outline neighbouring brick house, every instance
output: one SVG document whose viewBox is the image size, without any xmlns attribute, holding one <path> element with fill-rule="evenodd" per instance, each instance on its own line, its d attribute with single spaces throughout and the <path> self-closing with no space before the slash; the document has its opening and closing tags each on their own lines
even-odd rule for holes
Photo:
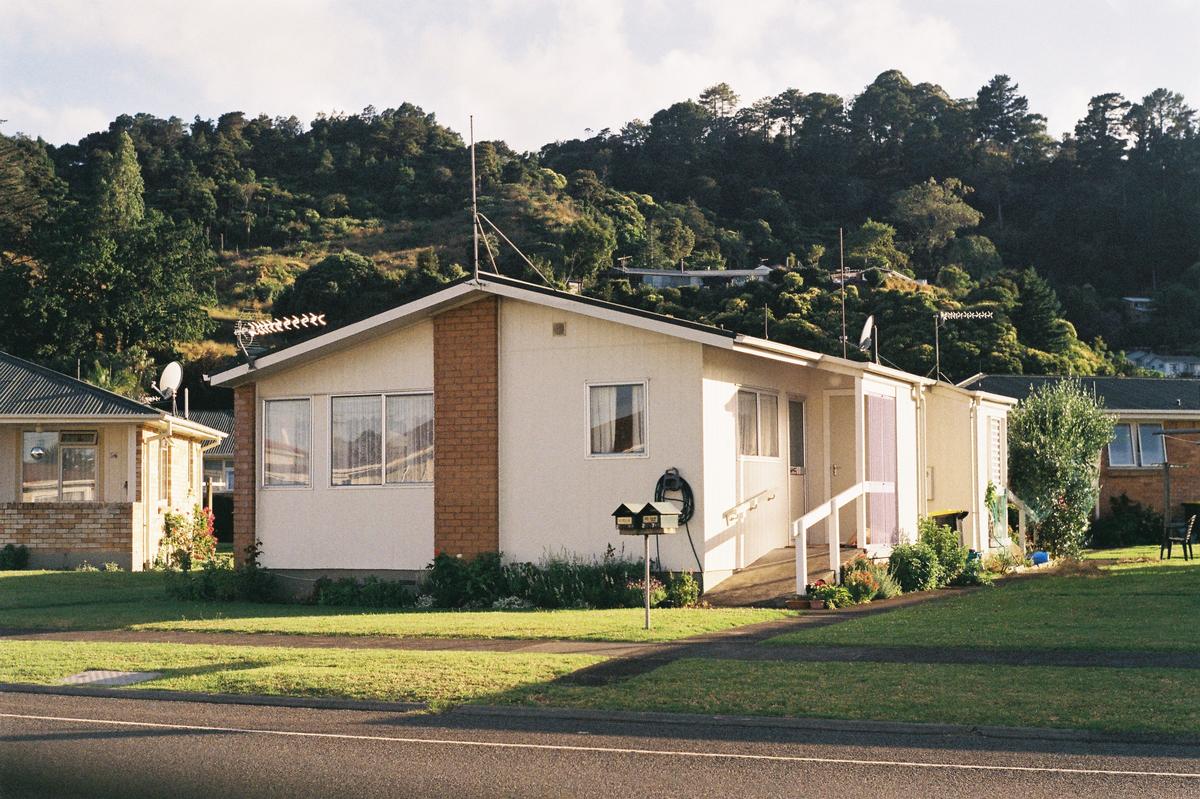
<svg viewBox="0 0 1200 799">
<path fill-rule="evenodd" d="M 123 568 L 137 570 L 153 563 L 166 510 L 188 510 L 201 500 L 203 450 L 223 440 L 222 433 L 0 351 L 0 544 L 26 545 L 30 550 L 32 567 L 70 568 L 85 560 L 92 563 L 115 562 Z"/>
<path fill-rule="evenodd" d="M 1081 377 L 1083 388 L 1101 400 L 1116 424 L 1112 441 L 1099 454 L 1101 467 L 1098 515 L 1109 513 L 1111 499 L 1126 495 L 1131 499 L 1161 512 L 1164 501 L 1163 461 L 1171 463 L 1171 517 L 1178 519 L 1182 514 L 1181 502 L 1200 501 L 1200 434 L 1184 433 L 1173 435 L 1171 430 L 1200 430 L 1200 380 L 1179 378 Z M 1022 399 L 1035 387 L 1068 378 L 1049 376 L 1006 375 L 979 375 L 962 383 L 965 387 Z"/>
<path fill-rule="evenodd" d="M 234 543 L 239 556 L 255 539 L 262 542 L 262 565 L 306 580 L 328 573 L 376 573 L 414 579 L 438 552 L 464 556 L 499 551 L 509 560 L 535 561 L 550 553 L 592 558 L 642 545 L 615 531 L 611 511 L 624 501 L 653 499 L 659 478 L 674 469 L 692 488 L 695 514 L 680 535 L 663 536 L 656 549 L 664 569 L 701 572 L 707 588 L 785 547 L 795 547 L 798 579 L 806 543 L 836 557 L 840 547 L 883 556 L 896 544 L 914 539 L 919 517 L 942 508 L 967 509 L 963 540 L 977 550 L 1002 545 L 1008 531 L 991 531 L 986 503 L 988 483 L 1006 486 L 1006 414 L 1013 401 L 868 363 L 856 362 L 489 274 L 452 283 L 396 308 L 301 341 L 212 375 L 211 383 L 234 389 Z M 837 521 L 822 515 L 838 497 Z"/>
</svg>

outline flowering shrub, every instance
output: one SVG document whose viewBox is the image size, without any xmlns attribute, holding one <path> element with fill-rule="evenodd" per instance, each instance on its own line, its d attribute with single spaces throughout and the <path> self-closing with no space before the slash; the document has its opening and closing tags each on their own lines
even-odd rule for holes
<svg viewBox="0 0 1200 799">
<path fill-rule="evenodd" d="M 879 582 L 869 570 L 853 571 L 845 580 L 844 584 L 853 602 L 859 604 L 871 601 L 875 596 L 879 588 Z"/>
<path fill-rule="evenodd" d="M 644 605 L 645 599 L 645 580 L 645 578 L 627 581 L 626 588 L 627 595 L 626 606 L 633 607 Z M 667 591 L 665 585 L 655 577 L 651 575 L 650 582 L 650 603 L 652 607 L 659 607 L 667 598 Z"/>
<path fill-rule="evenodd" d="M 214 517 L 210 509 L 196 505 L 191 514 L 168 512 L 164 514 L 163 525 L 163 534 L 159 544 L 158 565 L 165 568 L 177 568 L 187 571 L 196 563 L 203 563 L 213 559 L 216 552 L 217 540 L 213 532 L 214 526 Z"/>
</svg>

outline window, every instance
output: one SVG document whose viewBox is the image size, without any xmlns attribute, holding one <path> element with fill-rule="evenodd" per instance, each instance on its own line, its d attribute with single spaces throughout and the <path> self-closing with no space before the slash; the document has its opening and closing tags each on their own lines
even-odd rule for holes
<svg viewBox="0 0 1200 799">
<path fill-rule="evenodd" d="M 204 489 L 207 489 L 207 481 L 211 479 L 214 491 L 222 492 L 232 490 L 232 482 L 233 464 L 231 460 L 225 459 L 205 459 L 203 466 Z"/>
<path fill-rule="evenodd" d="M 739 455 L 747 456 L 779 457 L 778 398 L 774 395 L 743 389 L 738 391 L 738 429 Z"/>
<path fill-rule="evenodd" d="M 366 396 L 336 397 L 332 399 L 331 429 L 332 435 L 331 484 L 335 486 L 366 485 L 378 485 L 382 483 L 382 466 L 383 420 L 381 399 L 379 395 Z"/>
<path fill-rule="evenodd" d="M 1114 428 L 1114 433 L 1109 445 L 1109 465 L 1113 467 L 1156 467 L 1165 462 L 1165 441 L 1162 435 L 1163 427 L 1161 423 L 1117 423 Z"/>
<path fill-rule="evenodd" d="M 1132 426 L 1128 424 L 1117 424 L 1114 429 L 1113 437 L 1109 445 L 1109 463 L 1113 466 L 1132 466 L 1136 465 L 1135 461 L 1133 443 L 1131 432 Z"/>
<path fill-rule="evenodd" d="M 169 503 L 170 479 L 169 480 L 170 468 L 170 439 L 164 438 L 159 440 L 159 465 L 158 469 L 159 487 L 158 499 Z"/>
<path fill-rule="evenodd" d="M 311 424 L 310 403 L 308 399 L 289 399 L 285 400 L 268 400 L 264 402 L 264 454 L 263 481 L 265 486 L 308 486 L 311 482 Z"/>
<path fill-rule="evenodd" d="M 589 385 L 589 422 L 590 438 L 589 453 L 594 456 L 625 455 L 646 455 L 646 424 L 645 383 L 626 384 Z"/>
<path fill-rule="evenodd" d="M 331 486 L 358 486 L 433 482 L 434 448 L 433 395 L 425 394 L 370 395 L 332 398 L 332 427 Z"/>
<path fill-rule="evenodd" d="M 1164 438 L 1162 434 L 1163 428 L 1161 424 L 1149 424 L 1143 423 L 1138 425 L 1139 443 L 1139 461 L 1142 466 L 1159 466 L 1166 461 L 1165 454 Z"/>
<path fill-rule="evenodd" d="M 23 502 L 72 502 L 97 500 L 97 434 L 93 431 L 65 431 L 61 432 L 23 432 L 22 437 L 22 491 L 21 498 Z"/>
<path fill-rule="evenodd" d="M 988 480 L 997 487 L 1004 487 L 1007 483 L 1005 475 L 1006 468 L 1005 421 L 1002 417 L 989 416 L 988 421 L 988 439 L 987 443 L 988 471 Z"/>
<path fill-rule="evenodd" d="M 387 483 L 425 483 L 434 481 L 434 414 L 433 397 L 430 393 L 409 395 L 394 395 L 386 397 L 387 465 L 385 478 Z"/>
<path fill-rule="evenodd" d="M 798 473 L 805 468 L 805 403 L 800 400 L 789 400 L 788 404 L 789 430 L 789 467 Z"/>
</svg>

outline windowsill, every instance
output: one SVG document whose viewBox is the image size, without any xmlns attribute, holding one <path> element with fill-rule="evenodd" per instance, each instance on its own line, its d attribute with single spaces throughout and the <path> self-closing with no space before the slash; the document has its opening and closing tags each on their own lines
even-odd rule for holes
<svg viewBox="0 0 1200 799">
<path fill-rule="evenodd" d="M 641 453 L 615 453 L 603 454 L 589 453 L 584 457 L 589 460 L 598 460 L 600 461 L 607 460 L 642 459 L 649 458 L 649 452 L 643 452 Z"/>
<path fill-rule="evenodd" d="M 782 461 L 782 456 L 740 455 L 740 453 L 737 457 L 738 461 L 752 462 L 775 463 Z"/>
<path fill-rule="evenodd" d="M 336 485 L 330 484 L 328 488 L 335 491 L 354 490 L 408 489 L 423 488 L 431 488 L 435 485 L 433 481 L 426 481 L 422 482 L 391 483 L 381 484 L 347 485 Z"/>
<path fill-rule="evenodd" d="M 1158 465 L 1142 466 L 1131 465 L 1127 466 L 1114 466 L 1110 465 L 1105 469 L 1111 473 L 1121 473 L 1142 474 L 1152 472 L 1161 472 L 1163 466 L 1159 463 Z"/>
</svg>

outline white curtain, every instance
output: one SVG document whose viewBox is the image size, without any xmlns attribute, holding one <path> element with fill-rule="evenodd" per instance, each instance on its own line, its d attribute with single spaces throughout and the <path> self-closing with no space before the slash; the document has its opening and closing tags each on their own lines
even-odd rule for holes
<svg viewBox="0 0 1200 799">
<path fill-rule="evenodd" d="M 641 384 L 591 386 L 589 396 L 591 454 L 639 454 L 645 451 L 645 387 Z"/>
<path fill-rule="evenodd" d="M 778 400 L 776 396 L 765 394 L 759 394 L 759 413 L 760 439 L 759 454 L 768 457 L 779 457 L 779 437 Z"/>
<path fill-rule="evenodd" d="M 616 425 L 617 417 L 617 386 L 592 386 L 590 393 L 591 453 L 596 454 L 609 454 L 615 452 Z"/>
<path fill-rule="evenodd" d="M 739 454 L 745 456 L 755 456 L 759 454 L 758 437 L 758 416 L 757 393 L 749 391 L 742 390 L 737 393 L 738 434 L 739 448 Z"/>
<path fill-rule="evenodd" d="M 386 425 L 387 431 L 386 454 L 386 482 L 393 483 L 433 482 L 434 477 L 434 408 L 432 394 L 388 396 L 386 400 Z"/>
<path fill-rule="evenodd" d="M 310 481 L 311 428 L 308 399 L 293 400 L 270 400 L 265 403 L 265 417 L 264 476 L 266 485 L 307 485 Z"/>
<path fill-rule="evenodd" d="M 382 404 L 380 395 L 369 396 L 335 397 L 332 401 L 332 464 L 331 481 L 334 486 L 357 485 L 379 485 L 382 481 Z"/>
</svg>

